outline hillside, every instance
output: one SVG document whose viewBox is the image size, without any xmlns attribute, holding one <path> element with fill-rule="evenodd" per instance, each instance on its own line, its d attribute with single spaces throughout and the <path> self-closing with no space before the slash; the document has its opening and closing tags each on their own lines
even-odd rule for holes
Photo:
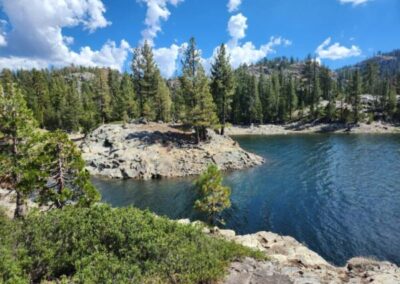
<svg viewBox="0 0 400 284">
<path fill-rule="evenodd" d="M 351 66 L 347 66 L 339 69 L 336 71 L 340 74 L 353 70 L 358 67 L 361 71 L 365 71 L 369 63 L 375 64 L 378 66 L 379 74 L 383 77 L 390 77 L 392 78 L 397 75 L 400 71 L 400 49 L 399 49 L 384 53 L 379 52 L 374 56 Z"/>
</svg>

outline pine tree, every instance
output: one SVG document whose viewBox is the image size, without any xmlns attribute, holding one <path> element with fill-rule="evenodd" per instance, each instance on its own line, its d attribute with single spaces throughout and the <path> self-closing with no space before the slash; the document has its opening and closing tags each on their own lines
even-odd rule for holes
<svg viewBox="0 0 400 284">
<path fill-rule="evenodd" d="M 331 122 L 335 120 L 336 108 L 336 99 L 338 95 L 338 87 L 336 82 L 332 82 L 330 90 L 328 93 L 328 104 L 326 108 L 326 117 L 329 122 Z"/>
<path fill-rule="evenodd" d="M 191 37 L 189 44 L 184 53 L 184 57 L 182 61 L 182 75 L 180 79 L 183 95 L 185 102 L 185 121 L 189 124 L 194 127 L 197 143 L 207 138 L 206 131 L 207 127 L 214 126 L 217 122 L 217 117 L 215 113 L 215 106 L 209 88 L 208 79 L 200 62 L 200 54 L 196 47 L 195 39 Z"/>
<path fill-rule="evenodd" d="M 80 125 L 82 126 L 82 130 L 85 135 L 91 131 L 100 123 L 99 118 L 100 117 L 97 106 L 96 101 L 96 95 L 92 89 L 91 85 L 87 82 L 83 82 L 82 87 L 82 103 L 83 111 L 80 116 Z"/>
<path fill-rule="evenodd" d="M 47 113 L 51 110 L 50 96 L 46 79 L 44 71 L 33 70 L 33 84 L 34 104 L 32 110 L 36 119 L 41 127 L 45 128 L 49 120 L 52 120 L 47 117 Z"/>
<path fill-rule="evenodd" d="M 46 128 L 50 130 L 58 129 L 62 128 L 63 121 L 62 114 L 63 110 L 61 110 L 65 107 L 66 99 L 66 95 L 68 91 L 68 87 L 64 79 L 61 75 L 53 75 L 50 80 L 49 88 L 49 92 L 51 95 L 50 99 L 52 107 L 52 110 L 48 110 L 47 115 L 48 116 Z"/>
<path fill-rule="evenodd" d="M 311 55 L 308 55 L 305 61 L 304 69 L 302 70 L 302 74 L 304 78 L 303 85 L 304 95 L 305 93 L 304 99 L 305 97 L 304 103 L 308 105 L 311 105 L 313 101 L 312 102 L 313 78 L 314 70 L 313 66 L 315 65 Z"/>
<path fill-rule="evenodd" d="M 394 86 L 391 86 L 389 91 L 388 98 L 385 111 L 387 118 L 390 118 L 388 119 L 393 120 L 397 110 L 397 101 L 396 90 Z"/>
<path fill-rule="evenodd" d="M 195 208 L 201 212 L 207 214 L 211 225 L 215 225 L 217 222 L 221 222 L 222 220 L 218 218 L 220 213 L 231 206 L 230 197 L 231 192 L 230 188 L 222 185 L 223 179 L 221 172 L 216 165 L 210 165 L 204 173 L 196 180 L 195 184 L 199 192 L 200 197 L 195 203 Z"/>
<path fill-rule="evenodd" d="M 96 189 L 92 184 L 90 180 L 90 176 L 88 172 L 85 168 L 85 163 L 76 145 L 70 140 L 66 134 L 60 131 L 56 131 L 45 135 L 41 150 L 42 172 L 46 173 L 46 178 L 48 181 L 39 192 L 39 198 L 40 204 L 52 207 L 61 208 L 69 204 L 75 204 L 78 206 L 88 206 L 100 200 L 100 196 Z"/>
<path fill-rule="evenodd" d="M 400 94 L 400 71 L 399 71 L 396 77 L 396 92 L 399 96 Z"/>
<path fill-rule="evenodd" d="M 103 124 L 109 121 L 109 120 L 111 116 L 111 105 L 110 107 L 111 99 L 110 92 L 108 84 L 108 70 L 106 69 L 100 69 L 98 72 L 97 77 L 95 89 L 96 89 L 96 97 L 99 113 L 99 119 Z"/>
<path fill-rule="evenodd" d="M 262 69 L 260 67 L 260 75 L 258 83 L 258 87 L 259 95 L 262 107 L 263 113 L 263 122 L 267 120 L 268 120 L 268 111 L 269 107 L 268 103 L 269 83 Z"/>
<path fill-rule="evenodd" d="M 328 100 L 329 100 L 330 95 L 332 87 L 332 77 L 329 69 L 323 66 L 320 69 L 320 80 L 321 92 L 323 99 Z"/>
<path fill-rule="evenodd" d="M 0 74 L 1 79 L 2 87 L 5 93 L 11 93 L 12 91 L 11 89 L 14 81 L 13 74 L 11 70 L 6 68 L 1 71 L 1 76 Z"/>
<path fill-rule="evenodd" d="M 261 101 L 259 96 L 257 79 L 255 75 L 250 76 L 249 89 L 249 100 L 250 98 L 249 105 L 249 122 L 261 123 L 263 118 L 263 114 Z"/>
<path fill-rule="evenodd" d="M 226 52 L 226 48 L 224 44 L 221 44 L 218 51 L 211 68 L 211 90 L 217 109 L 219 120 L 221 127 L 220 134 L 224 135 L 225 124 L 229 114 L 234 88 L 234 81 L 232 69 L 231 69 L 229 57 Z"/>
<path fill-rule="evenodd" d="M 287 99 L 288 105 L 289 119 L 292 120 L 293 111 L 297 108 L 298 100 L 296 93 L 295 85 L 295 81 L 294 78 L 291 77 L 289 80 L 288 84 L 286 90 L 287 88 Z"/>
<path fill-rule="evenodd" d="M 363 88 L 364 92 L 375 96 L 377 95 L 377 82 L 379 78 L 379 67 L 377 63 L 372 61 L 367 63 L 365 70 L 363 73 Z"/>
<path fill-rule="evenodd" d="M 139 110 L 140 116 L 146 118 L 150 120 L 154 120 L 156 118 L 156 114 L 154 110 L 154 101 L 156 96 L 158 92 L 159 70 L 154 60 L 151 46 L 150 46 L 146 40 L 143 46 L 137 48 L 134 53 L 134 57 L 132 63 L 132 68 L 135 87 L 136 93 L 138 98 L 139 106 Z"/>
<path fill-rule="evenodd" d="M 124 109 L 120 109 L 121 100 L 124 100 L 124 98 L 120 98 L 124 95 L 120 93 L 120 75 L 118 71 L 108 68 L 108 83 L 110 94 L 110 98 L 111 112 L 110 116 L 111 120 L 116 121 L 120 121 L 122 118 L 122 113 L 126 110 Z"/>
<path fill-rule="evenodd" d="M 279 101 L 281 88 L 280 81 L 278 75 L 275 73 L 272 75 L 271 86 L 268 98 L 269 112 L 271 120 L 271 122 L 276 122 L 278 117 L 279 107 Z"/>
<path fill-rule="evenodd" d="M 77 88 L 76 82 L 74 82 L 71 87 L 69 87 L 65 96 L 62 101 L 61 108 L 60 108 L 62 124 L 62 129 L 67 130 L 65 131 L 71 132 L 78 131 L 80 126 L 80 116 L 82 112 L 82 107 Z"/>
<path fill-rule="evenodd" d="M 232 104 L 231 117 L 231 121 L 236 124 L 244 122 L 247 122 L 246 119 L 245 109 L 247 109 L 248 99 L 246 99 L 247 93 L 247 89 L 248 75 L 247 68 L 245 65 L 241 65 L 234 73 L 235 87 Z"/>
<path fill-rule="evenodd" d="M 353 75 L 351 90 L 351 100 L 353 111 L 353 115 L 354 123 L 358 123 L 360 119 L 360 98 L 362 90 L 362 84 L 361 79 L 360 72 L 357 68 Z"/>
<path fill-rule="evenodd" d="M 0 183 L 7 186 L 8 189 L 16 191 L 16 207 L 14 216 L 17 218 L 25 216 L 26 210 L 26 199 L 35 189 L 39 185 L 40 177 L 40 169 L 33 166 L 36 153 L 33 145 L 36 138 L 35 130 L 36 124 L 32 113 L 28 108 L 20 90 L 13 85 L 7 86 L 8 93 L 4 92 L 0 86 Z"/>
<path fill-rule="evenodd" d="M 313 66 L 313 81 L 311 105 L 310 111 L 313 118 L 316 119 L 318 118 L 319 110 L 319 103 L 321 95 L 320 82 L 318 68 L 318 63 L 314 59 Z"/>
<path fill-rule="evenodd" d="M 116 107 L 118 111 L 123 113 L 124 111 L 126 112 L 128 117 L 131 118 L 136 118 L 139 116 L 139 112 L 135 93 L 133 84 L 132 79 L 129 74 L 125 73 L 124 73 L 122 77 L 120 88 L 120 96 L 116 102 Z"/>
<path fill-rule="evenodd" d="M 171 112 L 172 104 L 170 92 L 164 80 L 160 76 L 158 80 L 158 88 L 154 104 L 156 112 L 156 119 L 160 121 L 167 122 L 171 121 Z"/>
</svg>

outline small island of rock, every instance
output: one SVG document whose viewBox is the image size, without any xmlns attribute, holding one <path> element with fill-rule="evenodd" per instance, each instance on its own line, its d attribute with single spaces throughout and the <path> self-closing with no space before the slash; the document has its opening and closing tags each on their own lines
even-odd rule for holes
<svg viewBox="0 0 400 284">
<path fill-rule="evenodd" d="M 259 165 L 264 162 L 263 158 L 243 150 L 234 140 L 227 136 L 221 136 L 208 129 L 208 141 L 196 144 L 192 132 L 184 130 L 178 126 L 159 123 L 132 123 L 127 125 L 117 124 L 101 125 L 83 140 L 80 146 L 89 171 L 93 175 L 108 178 L 131 179 L 153 179 L 179 177 L 197 175 L 204 171 L 209 164 L 214 163 L 222 170 L 238 170 Z"/>
</svg>

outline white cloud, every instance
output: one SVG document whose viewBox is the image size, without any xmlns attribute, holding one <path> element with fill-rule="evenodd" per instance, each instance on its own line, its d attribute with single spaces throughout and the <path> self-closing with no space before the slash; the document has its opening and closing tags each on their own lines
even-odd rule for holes
<svg viewBox="0 0 400 284">
<path fill-rule="evenodd" d="M 184 0 L 137 0 L 138 2 L 142 2 L 146 4 L 147 8 L 146 16 L 145 21 L 146 28 L 142 32 L 142 41 L 146 40 L 151 44 L 152 44 L 157 35 L 161 30 L 161 20 L 167 21 L 171 13 L 170 12 L 167 6 L 169 4 L 176 6 Z"/>
<path fill-rule="evenodd" d="M 52 66 L 60 67 L 71 64 L 93 66 L 101 66 L 121 69 L 128 55 L 130 48 L 128 43 L 123 39 L 118 47 L 114 41 L 106 42 L 100 50 L 93 50 L 87 46 L 81 48 L 79 52 L 72 51 L 68 46 L 74 43 L 74 38 L 62 35 L 63 28 L 80 26 L 92 33 L 99 28 L 103 28 L 111 24 L 104 16 L 105 8 L 102 0 L 1 0 L 4 12 L 8 17 L 11 30 L 4 38 L 7 44 L 1 48 L 0 66 L 14 69 L 21 68 L 42 68 Z"/>
<path fill-rule="evenodd" d="M 242 64 L 250 64 L 255 63 L 269 55 L 276 52 L 275 48 L 279 46 L 287 46 L 291 45 L 291 41 L 288 40 L 281 37 L 271 37 L 269 42 L 263 45 L 258 48 L 251 42 L 247 42 L 242 45 L 228 45 L 227 48 L 230 55 L 231 65 L 235 68 L 239 67 Z"/>
<path fill-rule="evenodd" d="M 184 49 L 186 48 L 187 44 L 185 43 L 179 46 L 173 43 L 170 47 L 156 48 L 153 51 L 154 55 L 154 59 L 158 66 L 159 66 L 161 74 L 165 77 L 167 78 L 171 78 L 175 73 L 177 69 L 177 63 Z"/>
<path fill-rule="evenodd" d="M 241 4 L 242 0 L 229 0 L 228 4 L 227 5 L 228 11 L 231 13 L 237 11 L 239 7 Z"/>
<path fill-rule="evenodd" d="M 360 5 L 369 2 L 367 1 L 372 1 L 370 0 L 339 0 L 341 4 L 352 4 L 354 6 Z"/>
<path fill-rule="evenodd" d="M 0 57 L 0 69 L 4 68 L 15 69 L 30 69 L 34 68 L 39 69 L 51 66 L 57 67 L 61 67 L 73 64 L 78 65 L 96 67 L 109 67 L 115 69 L 121 70 L 127 58 L 130 49 L 129 44 L 125 41 L 123 39 L 118 47 L 115 42 L 111 41 L 107 42 L 100 50 L 93 50 L 88 46 L 81 48 L 79 53 L 71 51 L 68 51 L 65 58 L 57 59 L 57 60 L 46 58 L 14 56 Z"/>
<path fill-rule="evenodd" d="M 123 39 L 118 47 L 114 41 L 110 41 L 103 45 L 100 50 L 93 50 L 89 47 L 82 47 L 79 53 L 73 52 L 69 53 L 70 58 L 65 62 L 61 61 L 59 65 L 64 65 L 72 63 L 76 65 L 92 66 L 105 67 L 109 67 L 115 69 L 121 70 L 126 60 L 131 49 L 129 43 Z"/>
<path fill-rule="evenodd" d="M 316 49 L 316 53 L 319 59 L 329 59 L 333 60 L 344 59 L 344 58 L 360 56 L 362 52 L 360 48 L 358 46 L 354 45 L 348 48 L 348 47 L 343 46 L 338 43 L 335 43 L 331 45 L 331 38 L 329 37 Z"/>
<path fill-rule="evenodd" d="M 248 27 L 247 22 L 247 18 L 240 13 L 238 14 L 230 17 L 228 24 L 228 31 L 229 33 L 232 38 L 232 43 L 235 44 L 241 39 L 245 37 L 246 35 L 246 30 Z"/>
</svg>

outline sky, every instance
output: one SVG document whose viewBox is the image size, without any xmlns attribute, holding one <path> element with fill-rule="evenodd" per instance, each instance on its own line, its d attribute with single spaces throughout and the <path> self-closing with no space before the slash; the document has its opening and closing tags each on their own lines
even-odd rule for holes
<svg viewBox="0 0 400 284">
<path fill-rule="evenodd" d="M 171 77 L 177 74 L 181 55 L 190 37 L 194 36 L 201 51 L 204 66 L 208 70 L 219 45 L 226 44 L 229 53 L 232 66 L 236 68 L 241 64 L 254 63 L 265 57 L 272 58 L 279 56 L 295 57 L 301 59 L 309 54 L 316 57 L 318 61 L 332 68 L 336 68 L 355 63 L 371 56 L 380 51 L 390 51 L 400 47 L 400 0 L 0 0 L 0 68 L 21 69 L 56 67 L 75 65 L 111 67 L 123 71 L 129 71 L 133 49 L 147 41 L 153 46 L 155 59 L 164 77 Z"/>
</svg>

